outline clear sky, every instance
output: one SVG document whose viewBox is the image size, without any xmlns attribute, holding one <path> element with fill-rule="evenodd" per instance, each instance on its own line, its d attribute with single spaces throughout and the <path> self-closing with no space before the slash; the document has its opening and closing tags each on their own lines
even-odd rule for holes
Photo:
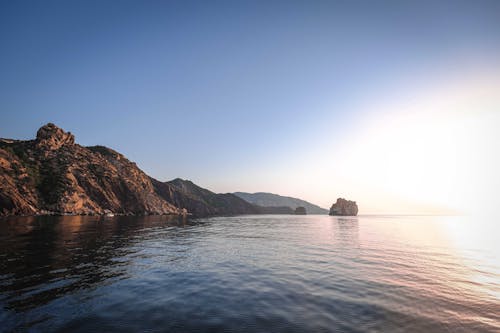
<svg viewBox="0 0 500 333">
<path fill-rule="evenodd" d="M 327 207 L 340 195 L 358 201 L 361 212 L 423 212 L 474 210 L 492 202 L 499 187 L 500 118 L 500 1 L 104 1 L 0 1 L 0 137 L 29 139 L 43 123 L 52 122 L 76 135 L 76 140 L 83 145 L 103 144 L 122 152 L 152 176 L 164 181 L 181 176 L 217 192 L 264 191 L 300 197 Z"/>
</svg>

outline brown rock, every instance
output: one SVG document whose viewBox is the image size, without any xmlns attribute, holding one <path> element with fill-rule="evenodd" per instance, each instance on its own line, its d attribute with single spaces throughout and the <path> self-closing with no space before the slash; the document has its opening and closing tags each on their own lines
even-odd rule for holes
<svg viewBox="0 0 500 333">
<path fill-rule="evenodd" d="M 38 130 L 36 139 L 28 141 L 0 140 L 0 215 L 23 215 L 42 214 L 50 212 L 61 214 L 103 214 L 108 211 L 118 214 L 179 214 L 183 212 L 157 194 L 149 177 L 133 163 L 117 152 L 103 146 L 84 147 L 74 143 L 74 136 L 49 123 Z"/>
<path fill-rule="evenodd" d="M 338 198 L 336 202 L 331 206 L 330 210 L 329 215 L 346 216 L 356 216 L 358 212 L 358 208 L 356 202 L 354 201 L 347 200 L 342 198 Z"/>
<path fill-rule="evenodd" d="M 71 132 L 66 132 L 52 123 L 48 123 L 40 128 L 37 132 L 36 140 L 37 146 L 47 148 L 51 150 L 55 150 L 59 148 L 64 145 L 73 145 L 75 141 L 74 135 L 71 134 Z"/>
</svg>

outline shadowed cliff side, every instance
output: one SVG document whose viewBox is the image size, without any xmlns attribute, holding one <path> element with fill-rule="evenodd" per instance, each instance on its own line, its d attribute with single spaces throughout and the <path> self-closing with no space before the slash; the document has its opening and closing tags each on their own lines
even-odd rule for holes
<svg viewBox="0 0 500 333">
<path fill-rule="evenodd" d="M 178 178 L 168 182 L 162 182 L 152 179 L 153 186 L 158 194 L 163 198 L 169 202 L 180 208 L 185 208 L 187 211 L 195 216 L 233 215 L 244 214 L 259 214 L 258 208 L 234 195 L 230 194 L 218 194 L 200 187 L 188 180 Z"/>
<path fill-rule="evenodd" d="M 198 217 L 204 216 L 229 215 L 254 214 L 293 214 L 294 212 L 292 208 L 284 206 L 280 207 L 264 207 L 252 204 L 231 193 L 215 193 L 199 186 L 188 180 L 178 178 L 168 182 L 162 182 L 152 179 L 153 186 L 158 194 L 167 201 L 172 203 L 177 207 L 186 209 L 188 212 Z"/>
</svg>

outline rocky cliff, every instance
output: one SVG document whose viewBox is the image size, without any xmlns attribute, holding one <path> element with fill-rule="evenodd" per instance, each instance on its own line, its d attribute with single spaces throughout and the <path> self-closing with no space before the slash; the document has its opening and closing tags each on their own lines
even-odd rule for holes
<svg viewBox="0 0 500 333">
<path fill-rule="evenodd" d="M 116 151 L 103 146 L 86 147 L 76 144 L 74 136 L 51 123 L 38 129 L 36 139 L 24 141 L 9 139 L 0 139 L 0 215 L 71 214 L 141 214 L 191 214 L 197 217 L 221 215 L 260 214 L 294 214 L 294 209 L 284 205 L 280 206 L 264 207 L 249 202 L 232 193 L 219 194 L 200 187 L 188 180 L 176 179 L 169 182 L 161 182 L 148 176 L 133 163 Z"/>
<path fill-rule="evenodd" d="M 5 139 L 0 139 L 0 215 L 23 214 L 43 214 L 51 212 L 61 214 L 102 214 L 106 213 L 131 214 L 177 214 L 182 212 L 178 208 L 157 194 L 150 178 L 133 163 L 114 150 L 102 146 L 86 147 L 75 144 L 75 139 L 73 135 L 50 123 L 39 129 L 35 140 L 22 141 Z"/>
<path fill-rule="evenodd" d="M 356 216 L 358 212 L 358 208 L 356 202 L 348 200 L 342 198 L 338 198 L 336 202 L 331 206 L 330 210 L 329 215 L 350 216 Z"/>
</svg>

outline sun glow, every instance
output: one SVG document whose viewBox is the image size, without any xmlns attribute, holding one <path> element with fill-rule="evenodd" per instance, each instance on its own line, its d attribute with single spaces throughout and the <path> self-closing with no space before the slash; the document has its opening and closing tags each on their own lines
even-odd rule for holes
<svg viewBox="0 0 500 333">
<path fill-rule="evenodd" d="M 348 148 L 350 152 L 347 159 L 340 162 L 342 172 L 360 176 L 364 183 L 375 186 L 414 202 L 434 205 L 442 209 L 469 213 L 478 211 L 494 198 L 492 190 L 498 183 L 497 169 L 499 165 L 497 155 L 500 139 L 496 131 L 500 122 L 499 104 L 495 104 L 495 93 L 500 92 L 500 83 L 488 85 L 457 87 L 418 98 L 418 102 L 394 106 L 388 111 L 377 113 L 376 119 L 369 119 L 357 139 Z"/>
<path fill-rule="evenodd" d="M 493 212 L 499 205 L 494 190 L 500 188 L 500 159 L 498 155 L 500 148 L 500 84 L 499 75 L 491 74 L 467 78 L 447 84 L 440 82 L 398 99 L 380 98 L 379 102 L 367 101 L 363 120 L 353 127 L 351 133 L 340 142 L 325 137 L 327 156 L 315 169 L 314 178 L 322 181 L 322 196 L 332 199 L 338 195 L 350 196 L 360 202 L 360 213 L 438 213 L 442 214 L 461 213 Z M 303 170 L 314 166 L 301 166 Z"/>
</svg>

